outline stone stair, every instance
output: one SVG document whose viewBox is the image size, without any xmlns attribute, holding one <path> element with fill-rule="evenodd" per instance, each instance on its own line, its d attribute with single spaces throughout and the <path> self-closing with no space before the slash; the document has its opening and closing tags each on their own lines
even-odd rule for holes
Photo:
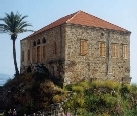
<svg viewBox="0 0 137 116">
<path fill-rule="evenodd" d="M 0 113 L 2 113 L 4 109 L 3 96 L 3 86 L 0 86 Z"/>
</svg>

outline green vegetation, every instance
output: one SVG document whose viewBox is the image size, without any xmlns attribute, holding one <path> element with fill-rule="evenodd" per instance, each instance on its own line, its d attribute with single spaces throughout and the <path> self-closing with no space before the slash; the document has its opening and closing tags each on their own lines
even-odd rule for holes
<svg viewBox="0 0 137 116">
<path fill-rule="evenodd" d="M 76 84 L 72 84 L 68 85 L 63 88 L 59 87 L 59 86 L 54 84 L 52 80 L 46 74 L 34 73 L 35 74 L 29 73 L 30 74 L 20 75 L 20 78 L 14 78 L 13 80 L 9 80 L 5 85 L 5 89 L 10 87 L 12 93 L 5 97 L 5 101 L 10 101 L 8 105 L 7 104 L 7 108 L 10 108 L 10 106 L 17 106 L 18 114 L 20 114 L 20 116 L 24 113 L 28 114 L 44 109 L 48 109 L 50 104 L 57 103 L 62 103 L 62 106 L 65 113 L 68 110 L 79 116 L 135 116 L 137 113 L 137 85 L 135 84 L 129 85 L 131 84 L 122 84 L 110 81 L 104 81 L 84 82 L 80 82 Z"/>
<path fill-rule="evenodd" d="M 133 84 L 132 85 L 126 84 L 120 84 L 115 82 L 109 81 L 97 81 L 93 82 L 81 82 L 77 84 L 73 85 L 67 85 L 65 89 L 72 90 L 72 93 L 76 93 L 75 94 L 71 96 L 70 100 L 68 100 L 65 104 L 65 109 L 70 108 L 70 109 L 73 113 L 74 110 L 79 116 L 135 116 L 137 113 L 137 85 Z M 84 85 L 86 86 L 81 86 Z"/>
</svg>

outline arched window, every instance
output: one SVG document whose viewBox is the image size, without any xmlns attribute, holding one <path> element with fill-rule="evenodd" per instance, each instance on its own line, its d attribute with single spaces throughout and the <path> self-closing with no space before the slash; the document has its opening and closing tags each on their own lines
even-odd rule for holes
<svg viewBox="0 0 137 116">
<path fill-rule="evenodd" d="M 40 39 L 37 40 L 37 45 L 41 44 L 40 43 Z"/>
<path fill-rule="evenodd" d="M 46 43 L 46 41 L 45 37 L 43 37 L 42 42 L 42 43 Z"/>
<path fill-rule="evenodd" d="M 36 46 L 36 42 L 34 40 L 33 42 L 33 46 Z"/>
</svg>

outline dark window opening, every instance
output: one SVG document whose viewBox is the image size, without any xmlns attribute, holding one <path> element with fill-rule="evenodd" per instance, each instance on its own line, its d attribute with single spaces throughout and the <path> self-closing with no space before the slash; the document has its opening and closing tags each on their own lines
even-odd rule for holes
<svg viewBox="0 0 137 116">
<path fill-rule="evenodd" d="M 41 44 L 40 43 L 40 39 L 37 40 L 37 45 Z"/>
<path fill-rule="evenodd" d="M 36 46 L 36 42 L 34 40 L 33 45 L 34 46 Z"/>
<path fill-rule="evenodd" d="M 46 43 L 46 41 L 45 37 L 43 37 L 42 42 L 42 43 Z"/>
</svg>

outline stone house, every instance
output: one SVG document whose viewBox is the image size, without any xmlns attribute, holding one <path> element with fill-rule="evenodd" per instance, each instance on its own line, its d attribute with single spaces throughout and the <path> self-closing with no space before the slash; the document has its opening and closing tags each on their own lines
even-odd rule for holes
<svg viewBox="0 0 137 116">
<path fill-rule="evenodd" d="M 94 16 L 89 14 L 82 11 L 79 11 L 61 18 L 35 32 L 29 36 L 21 40 L 21 73 L 24 68 L 31 64 L 42 63 L 46 65 L 50 72 L 53 77 L 58 78 L 62 78 L 64 84 L 74 83 L 83 80 L 106 80 L 110 79 L 119 82 L 124 81 L 130 83 L 131 78 L 130 77 L 130 36 L 131 32 L 127 30 L 115 25 Z"/>
</svg>

